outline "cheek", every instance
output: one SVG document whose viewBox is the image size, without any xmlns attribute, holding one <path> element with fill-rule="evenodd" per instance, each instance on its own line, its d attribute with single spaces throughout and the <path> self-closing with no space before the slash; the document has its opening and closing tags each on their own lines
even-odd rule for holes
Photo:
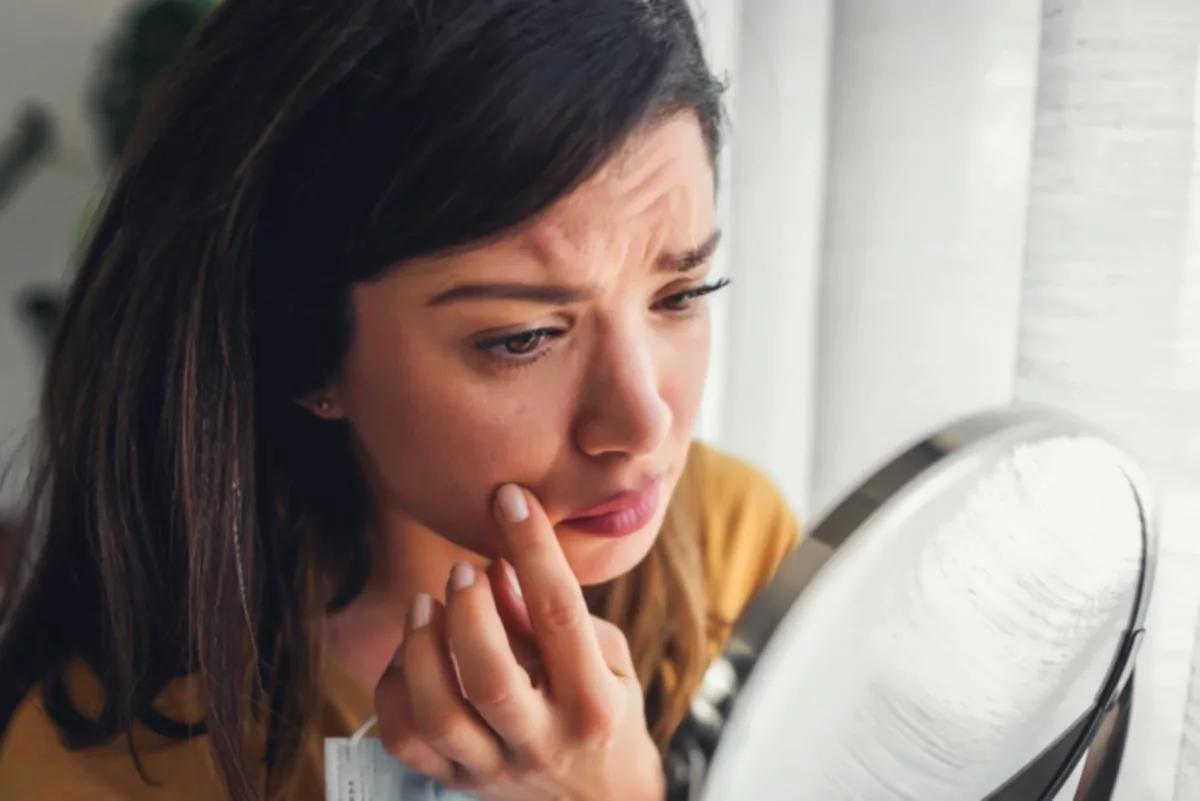
<svg viewBox="0 0 1200 801">
<path fill-rule="evenodd" d="M 385 359 L 357 359 L 347 375 L 345 394 L 348 414 L 364 458 L 377 505 L 403 514 L 454 543 L 486 556 L 498 556 L 499 536 L 490 512 L 491 496 L 499 484 L 513 480 L 536 488 L 560 456 L 568 400 L 553 394 L 565 392 L 564 381 L 544 382 L 540 392 L 510 392 L 495 382 L 470 375 L 462 365 L 397 349 Z"/>
<path fill-rule="evenodd" d="M 685 337 L 670 340 L 671 345 L 661 366 L 660 391 L 664 400 L 672 409 L 676 429 L 683 429 L 689 439 L 698 414 L 707 377 L 710 355 L 710 324 L 706 317 L 695 324 Z"/>
<path fill-rule="evenodd" d="M 469 369 L 458 355 L 450 357 L 435 347 L 419 347 L 396 338 L 383 350 L 357 346 L 348 361 L 340 389 L 351 426 L 358 441 L 372 494 L 381 511 L 400 513 L 454 543 L 487 557 L 500 556 L 500 535 L 489 511 L 492 495 L 499 484 L 513 480 L 534 490 L 544 501 L 579 500 L 580 490 L 572 484 L 582 475 L 593 472 L 577 461 L 571 435 L 584 363 L 538 364 L 509 378 L 481 375 Z M 699 321 L 683 330 L 675 329 L 660 338 L 656 363 L 658 394 L 672 411 L 671 465 L 681 469 L 697 416 L 707 372 L 709 345 L 707 322 Z"/>
</svg>

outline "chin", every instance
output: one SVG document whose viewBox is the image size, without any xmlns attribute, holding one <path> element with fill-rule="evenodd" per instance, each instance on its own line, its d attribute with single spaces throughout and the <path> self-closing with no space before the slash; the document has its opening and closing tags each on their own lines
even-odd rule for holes
<svg viewBox="0 0 1200 801">
<path fill-rule="evenodd" d="M 565 554 L 577 579 L 582 586 L 592 586 L 606 583 L 632 571 L 645 559 L 658 537 L 664 517 L 661 513 L 642 529 L 624 537 L 609 538 L 569 531 L 559 531 L 559 538 Z"/>
</svg>

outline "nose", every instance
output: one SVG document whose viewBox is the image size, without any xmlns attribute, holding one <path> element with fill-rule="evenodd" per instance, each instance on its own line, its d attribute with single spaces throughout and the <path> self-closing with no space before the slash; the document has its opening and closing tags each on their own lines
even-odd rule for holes
<svg viewBox="0 0 1200 801">
<path fill-rule="evenodd" d="M 621 455 L 636 456 L 654 453 L 665 443 L 671 429 L 674 414 L 659 390 L 663 372 L 645 337 L 639 337 L 634 330 L 623 334 L 608 332 L 593 355 L 588 368 L 588 380 L 584 381 L 575 437 L 580 450 L 588 456 Z"/>
</svg>

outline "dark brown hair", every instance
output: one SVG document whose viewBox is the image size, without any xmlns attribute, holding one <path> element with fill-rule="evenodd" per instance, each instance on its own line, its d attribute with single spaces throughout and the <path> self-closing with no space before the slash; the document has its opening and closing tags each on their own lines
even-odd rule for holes
<svg viewBox="0 0 1200 801">
<path fill-rule="evenodd" d="M 590 177 L 634 131 L 673 113 L 695 112 L 714 160 L 719 146 L 720 86 L 707 69 L 686 0 L 225 0 L 186 50 L 139 123 L 66 299 L 48 357 L 24 542 L 0 610 L 0 727 L 6 728 L 19 701 L 38 686 L 49 713 L 72 746 L 86 747 L 129 735 L 135 722 L 180 739 L 202 731 L 157 713 L 152 704 L 171 680 L 198 675 L 206 709 L 203 723 L 229 796 L 238 801 L 259 797 L 245 736 L 257 718 L 265 735 L 269 788 L 280 788 L 293 766 L 319 697 L 319 624 L 332 579 L 338 607 L 355 598 L 368 571 L 363 491 L 342 425 L 322 423 L 292 402 L 336 377 L 350 342 L 349 292 L 412 257 L 481 240 L 529 219 Z M 662 659 L 674 661 L 678 686 L 694 686 L 708 659 L 697 538 L 691 527 L 670 524 L 641 568 L 602 591 L 596 605 L 626 629 L 647 687 L 660 683 Z M 80 658 L 96 672 L 104 689 L 103 711 L 94 721 L 79 714 L 65 692 L 64 669 Z M 684 715 L 686 698 L 657 702 L 651 720 L 661 743 Z"/>
</svg>

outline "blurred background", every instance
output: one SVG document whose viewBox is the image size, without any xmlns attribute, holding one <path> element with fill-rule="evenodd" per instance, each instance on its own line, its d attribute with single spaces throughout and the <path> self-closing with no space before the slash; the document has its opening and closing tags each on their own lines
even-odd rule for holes
<svg viewBox="0 0 1200 801">
<path fill-rule="evenodd" d="M 717 306 L 716 352 L 700 433 L 770 471 L 806 522 L 812 521 L 893 450 L 960 415 L 1017 400 L 1063 407 L 1109 428 L 1141 456 L 1160 492 L 1162 555 L 1118 801 L 1195 801 L 1200 795 L 1200 149 L 1200 2 L 1175 0 L 696 0 L 712 59 L 730 78 L 731 134 L 720 201 L 727 237 L 720 267 L 735 278 L 735 290 Z M 200 0 L 5 0 L 0 7 L 0 466 L 13 470 L 0 495 L 0 520 L 20 500 L 22 468 L 19 444 L 33 411 L 46 327 L 107 172 L 153 78 L 210 5 Z"/>
</svg>

